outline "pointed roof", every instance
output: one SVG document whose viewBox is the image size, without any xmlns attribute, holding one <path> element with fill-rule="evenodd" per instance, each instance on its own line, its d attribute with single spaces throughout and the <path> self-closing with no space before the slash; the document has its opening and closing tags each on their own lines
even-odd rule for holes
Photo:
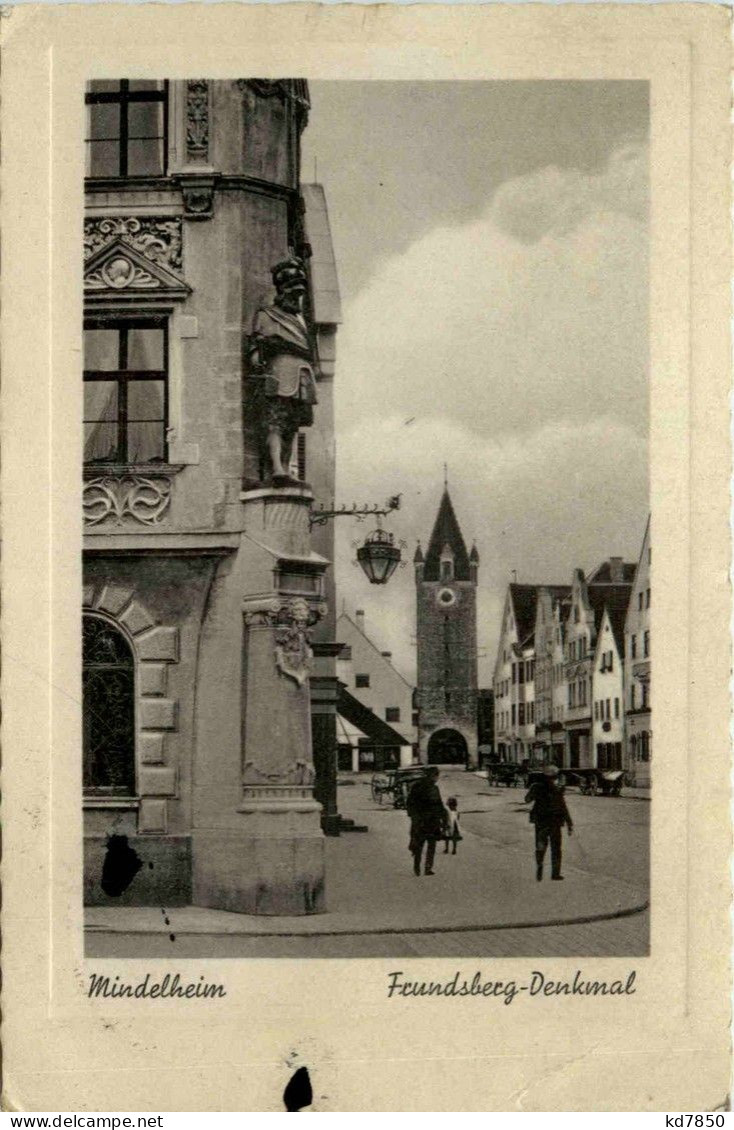
<svg viewBox="0 0 734 1130">
<path fill-rule="evenodd" d="M 345 720 L 355 726 L 380 747 L 391 748 L 410 745 L 410 741 L 381 719 L 368 707 L 352 695 L 340 681 L 338 687 L 337 711 Z"/>
<path fill-rule="evenodd" d="M 454 555 L 454 576 L 456 580 L 467 581 L 471 580 L 469 558 L 464 540 L 447 489 L 444 489 L 442 498 L 425 557 L 424 580 L 431 581 L 440 581 L 440 560 L 443 549 L 448 544 Z"/>
<path fill-rule="evenodd" d="M 567 598 L 571 591 L 570 586 L 564 585 L 545 584 L 541 585 L 532 584 L 510 583 L 509 592 L 514 614 L 518 640 L 521 644 L 526 643 L 534 632 L 538 593 L 541 588 L 548 591 L 551 597 L 552 604 L 556 599 L 562 601 Z"/>
<path fill-rule="evenodd" d="M 620 654 L 624 653 L 623 633 L 626 614 L 632 588 L 631 584 L 604 584 L 589 584 L 588 589 L 589 602 L 594 612 L 596 630 L 599 631 L 605 608 L 608 612 L 612 628 Z"/>
</svg>

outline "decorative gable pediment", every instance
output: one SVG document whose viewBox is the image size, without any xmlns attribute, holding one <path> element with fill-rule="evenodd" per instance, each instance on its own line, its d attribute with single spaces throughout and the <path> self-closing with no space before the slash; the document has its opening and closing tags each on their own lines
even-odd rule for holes
<svg viewBox="0 0 734 1130">
<path fill-rule="evenodd" d="M 121 238 L 116 238 L 95 252 L 86 260 L 84 268 L 84 291 L 86 300 L 92 302 L 115 300 L 138 301 L 155 297 L 182 300 L 191 293 L 191 289 L 180 276 L 161 263 L 150 258 Z"/>
</svg>

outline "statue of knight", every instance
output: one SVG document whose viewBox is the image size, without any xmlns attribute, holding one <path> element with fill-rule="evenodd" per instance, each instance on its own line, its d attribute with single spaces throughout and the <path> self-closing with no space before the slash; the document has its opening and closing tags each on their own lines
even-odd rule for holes
<svg viewBox="0 0 734 1130">
<path fill-rule="evenodd" d="M 299 428 L 313 424 L 313 405 L 317 402 L 313 351 L 308 328 L 302 309 L 307 283 L 306 271 L 302 260 L 292 256 L 271 268 L 276 294 L 273 304 L 261 307 L 256 314 L 248 348 L 250 375 L 256 379 L 254 400 L 259 422 L 262 454 L 269 464 L 274 485 L 287 485 L 297 482 L 288 474 L 294 438 Z"/>
</svg>

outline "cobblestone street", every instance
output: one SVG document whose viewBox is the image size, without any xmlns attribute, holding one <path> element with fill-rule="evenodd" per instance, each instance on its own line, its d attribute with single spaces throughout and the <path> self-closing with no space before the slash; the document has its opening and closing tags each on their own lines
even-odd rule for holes
<svg viewBox="0 0 734 1130">
<path fill-rule="evenodd" d="M 522 789 L 490 788 L 482 777 L 456 770 L 442 772 L 439 784 L 444 797 L 457 796 L 463 837 L 456 857 L 445 855 L 439 844 L 435 876 L 414 877 L 407 848 L 408 822 L 405 813 L 372 801 L 367 776 L 339 789 L 341 813 L 369 826 L 368 833 L 351 833 L 327 840 L 327 914 L 292 919 L 259 918 L 197 908 L 170 910 L 173 944 L 155 908 L 89 908 L 87 950 L 89 956 L 250 956 L 255 957 L 442 956 L 631 956 L 648 952 L 648 833 L 650 803 L 636 797 L 584 797 L 572 790 L 566 795 L 575 825 L 573 837 L 564 837 L 564 884 L 545 882 L 535 881 L 532 832 Z"/>
</svg>

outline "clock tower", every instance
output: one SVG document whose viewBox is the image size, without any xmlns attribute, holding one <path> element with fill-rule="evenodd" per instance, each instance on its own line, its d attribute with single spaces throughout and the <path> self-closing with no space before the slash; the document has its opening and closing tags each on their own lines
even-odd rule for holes
<svg viewBox="0 0 734 1130">
<path fill-rule="evenodd" d="M 421 761 L 433 764 L 462 764 L 474 769 L 477 765 L 477 656 L 476 593 L 479 558 L 475 545 L 468 554 L 447 488 L 443 494 L 425 557 L 419 542 L 414 559 L 417 600 L 417 693 L 419 749 Z"/>
</svg>

